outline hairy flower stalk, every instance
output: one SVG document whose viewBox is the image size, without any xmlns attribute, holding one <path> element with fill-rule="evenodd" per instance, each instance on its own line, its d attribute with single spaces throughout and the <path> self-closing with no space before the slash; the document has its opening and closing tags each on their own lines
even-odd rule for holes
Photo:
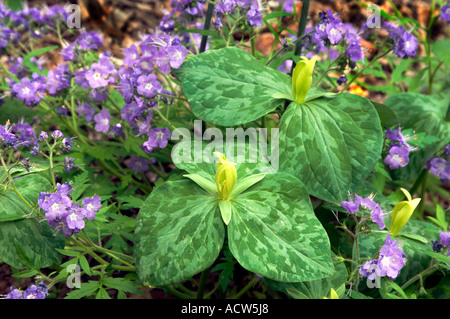
<svg viewBox="0 0 450 319">
<path fill-rule="evenodd" d="M 237 174 L 235 166 L 236 164 L 227 160 L 225 156 L 219 152 L 213 153 L 219 158 L 215 179 L 217 188 L 221 200 L 228 200 L 233 188 L 236 183 L 237 179 Z"/>
<path fill-rule="evenodd" d="M 312 83 L 312 77 L 314 69 L 315 64 L 317 59 L 315 58 L 309 59 L 303 56 L 302 59 L 296 66 L 293 72 L 292 81 L 292 86 L 294 94 L 294 98 L 299 104 L 303 103 Z"/>
</svg>

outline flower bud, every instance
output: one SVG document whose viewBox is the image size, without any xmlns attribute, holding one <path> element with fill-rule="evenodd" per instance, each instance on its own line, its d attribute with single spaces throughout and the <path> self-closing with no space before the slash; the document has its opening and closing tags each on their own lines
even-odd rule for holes
<svg viewBox="0 0 450 319">
<path fill-rule="evenodd" d="M 213 153 L 218 157 L 219 160 L 215 177 L 217 188 L 221 199 L 227 200 L 237 180 L 237 174 L 235 166 L 236 164 L 228 161 L 224 155 L 218 152 Z"/>
<path fill-rule="evenodd" d="M 294 94 L 294 98 L 299 104 L 303 103 L 312 83 L 312 77 L 314 69 L 315 64 L 317 59 L 316 58 L 308 59 L 306 57 L 302 57 L 302 60 L 298 63 L 294 69 L 292 79 L 292 85 Z"/>
<path fill-rule="evenodd" d="M 412 199 L 410 194 L 406 189 L 401 188 L 401 189 L 407 198 L 407 201 L 402 201 L 397 204 L 394 208 L 391 216 L 390 231 L 393 237 L 397 234 L 408 221 L 421 200 L 420 198 Z"/>
</svg>

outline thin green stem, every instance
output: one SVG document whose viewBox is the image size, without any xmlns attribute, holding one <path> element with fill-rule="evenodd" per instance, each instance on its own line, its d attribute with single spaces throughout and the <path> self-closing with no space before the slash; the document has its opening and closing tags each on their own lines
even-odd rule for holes
<svg viewBox="0 0 450 319">
<path fill-rule="evenodd" d="M 0 157 L 1 163 L 6 173 L 8 179 L 10 183 L 11 187 L 16 195 L 21 199 L 23 203 L 27 205 L 30 209 L 34 207 L 23 197 L 23 196 L 17 189 L 15 186 L 14 181 L 10 173 L 4 160 L 2 155 L 0 153 Z"/>
<path fill-rule="evenodd" d="M 439 268 L 439 264 L 437 263 L 433 263 L 432 265 L 427 268 L 410 279 L 404 284 L 402 285 L 401 289 L 404 290 L 410 285 L 416 281 L 423 278 L 425 276 L 432 273 L 438 269 Z"/>
<path fill-rule="evenodd" d="M 211 19 L 214 12 L 215 2 L 216 1 L 211 1 L 213 2 L 208 2 L 208 5 L 205 20 L 203 29 L 205 30 L 209 30 L 210 28 Z M 208 36 L 206 34 L 202 36 L 201 41 L 199 52 L 200 53 L 204 52 L 206 49 L 206 48 Z"/>
<path fill-rule="evenodd" d="M 308 0 L 303 0 L 302 2 L 302 6 L 300 20 L 298 27 L 297 36 L 297 40 L 298 40 L 295 45 L 294 51 L 294 55 L 297 56 L 301 54 L 303 42 L 302 40 L 306 27 L 310 1 Z M 290 73 L 291 76 L 296 65 L 295 61 L 293 61 Z"/>
<path fill-rule="evenodd" d="M 205 286 L 207 277 L 208 277 L 210 270 L 210 268 L 206 268 L 201 274 L 200 282 L 199 285 L 197 294 L 196 299 L 203 299 Z"/>
<path fill-rule="evenodd" d="M 231 299 L 238 299 L 244 295 L 250 288 L 252 288 L 255 282 L 255 280 L 251 280 L 243 289 L 234 295 L 228 298 Z"/>
<path fill-rule="evenodd" d="M 235 22 L 231 28 L 226 44 L 227 48 L 228 47 L 232 44 L 233 34 L 239 22 L 245 18 L 247 17 L 245 16 L 240 16 Z"/>
<path fill-rule="evenodd" d="M 166 286 L 162 288 L 166 290 L 169 292 L 175 296 L 176 296 L 183 299 L 192 299 L 192 297 L 182 293 L 176 290 L 170 286 Z"/>
<path fill-rule="evenodd" d="M 346 84 L 344 88 L 341 89 L 339 93 L 341 93 L 345 91 L 362 73 L 365 70 L 375 63 L 377 61 L 388 54 L 391 51 L 387 51 L 382 54 L 375 57 L 364 67 L 360 69 L 356 75 Z"/>
</svg>

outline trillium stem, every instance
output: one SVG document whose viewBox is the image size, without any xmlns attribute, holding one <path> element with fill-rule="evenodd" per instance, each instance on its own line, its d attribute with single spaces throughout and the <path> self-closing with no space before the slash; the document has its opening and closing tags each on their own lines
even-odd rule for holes
<svg viewBox="0 0 450 319">
<path fill-rule="evenodd" d="M 199 286 L 196 299 L 203 299 L 205 286 L 207 277 L 208 277 L 210 270 L 210 268 L 206 268 L 201 274 L 200 283 L 199 281 Z"/>
<path fill-rule="evenodd" d="M 211 1 L 213 2 L 208 2 L 207 12 L 206 14 L 204 26 L 203 30 L 209 30 L 210 28 L 211 19 L 214 11 L 215 5 L 215 1 Z M 206 34 L 202 36 L 201 41 L 199 52 L 200 53 L 204 52 L 206 50 L 206 46 L 208 37 Z"/>
<path fill-rule="evenodd" d="M 298 27 L 297 37 L 297 41 L 295 45 L 294 54 L 296 56 L 300 55 L 302 50 L 303 41 L 302 40 L 306 27 L 308 15 L 310 1 L 308 0 L 303 0 L 302 2 L 302 6 L 300 20 Z M 292 66 L 290 72 L 291 77 L 296 64 L 295 61 L 293 61 Z"/>
</svg>

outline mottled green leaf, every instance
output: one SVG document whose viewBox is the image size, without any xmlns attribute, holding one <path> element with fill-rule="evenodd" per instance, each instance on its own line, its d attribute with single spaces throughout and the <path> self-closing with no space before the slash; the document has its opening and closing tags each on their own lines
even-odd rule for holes
<svg viewBox="0 0 450 319">
<path fill-rule="evenodd" d="M 0 219 L 4 221 L 0 223 L 0 258 L 10 265 L 16 268 L 20 268 L 23 266 L 17 253 L 16 247 L 14 245 L 14 238 L 18 241 L 25 252 L 32 260 L 36 260 L 38 255 L 41 259 L 41 267 L 47 267 L 60 262 L 61 256 L 55 249 L 64 247 L 64 237 L 61 233 L 54 234 L 46 221 L 42 221 L 35 217 L 31 218 L 27 218 L 33 211 L 11 190 L 4 191 L 0 190 Z M 44 191 L 48 191 L 51 187 L 50 183 L 44 178 L 38 175 L 29 175 L 15 179 L 15 186 L 22 195 L 29 203 L 35 207 L 40 192 Z M 10 221 L 5 221 L 9 215 L 11 217 Z"/>
<path fill-rule="evenodd" d="M 268 280 L 269 285 L 275 289 L 283 292 L 295 299 L 320 299 L 323 297 L 329 297 L 331 289 L 332 287 L 337 292 L 340 298 L 344 298 L 345 286 L 348 276 L 347 268 L 344 263 L 340 263 L 334 267 L 335 269 L 335 273 L 332 277 L 315 280 L 296 283 L 285 283 Z"/>
<path fill-rule="evenodd" d="M 402 93 L 390 96 L 385 100 L 384 104 L 390 107 L 396 114 L 403 128 L 408 128 L 412 129 L 418 133 L 423 132 L 438 138 L 439 142 L 431 144 L 414 152 L 410 153 L 408 166 L 391 171 L 395 179 L 407 180 L 415 178 L 430 157 L 436 152 L 450 142 L 450 122 L 446 122 L 445 118 L 450 99 L 447 91 L 447 95 L 441 96 L 432 96 L 416 93 Z"/>
<path fill-rule="evenodd" d="M 291 80 L 289 76 L 266 66 L 248 53 L 236 47 L 229 47 L 218 50 L 207 51 L 185 61 L 181 67 L 174 71 L 174 75 L 180 79 L 183 91 L 188 100 L 193 113 L 201 119 L 207 122 L 223 126 L 235 126 L 256 120 L 275 109 L 285 101 L 271 96 L 279 92 L 287 96 L 292 96 Z"/>
<path fill-rule="evenodd" d="M 356 95 L 344 93 L 333 98 L 321 97 L 300 105 L 292 102 L 280 121 L 280 170 L 293 174 L 303 182 L 309 193 L 319 198 L 336 203 L 346 199 L 348 191 L 353 193 L 374 167 L 381 153 L 383 142 L 382 131 L 379 118 L 375 109 L 369 100 Z"/>
<path fill-rule="evenodd" d="M 297 282 L 318 279 L 333 275 L 334 269 L 331 261 L 329 240 L 325 231 L 313 212 L 308 193 L 300 182 L 293 176 L 283 173 L 269 174 L 263 179 L 233 200 L 232 217 L 228 227 L 229 249 L 241 265 L 248 270 L 259 274 L 270 279 L 286 282 Z"/>
<path fill-rule="evenodd" d="M 135 252 L 137 272 L 142 283 L 156 287 L 174 283 L 180 282 L 200 272 L 211 265 L 217 258 L 222 247 L 224 236 L 224 227 L 219 210 L 217 200 L 192 181 L 185 178 L 185 180 L 171 181 L 165 183 L 154 190 L 141 207 L 136 224 L 135 236 L 136 240 L 136 248 Z"/>
</svg>

